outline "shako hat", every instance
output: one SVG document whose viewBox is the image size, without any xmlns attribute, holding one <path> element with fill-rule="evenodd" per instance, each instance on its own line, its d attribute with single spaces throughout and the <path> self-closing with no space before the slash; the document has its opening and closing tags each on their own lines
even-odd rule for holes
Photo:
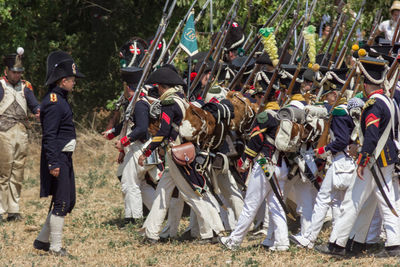
<svg viewBox="0 0 400 267">
<path fill-rule="evenodd" d="M 4 65 L 8 67 L 9 70 L 19 72 L 23 72 L 24 70 L 24 68 L 22 64 L 22 58 L 24 51 L 24 50 L 22 47 L 18 47 L 17 49 L 17 53 L 7 54 L 9 55 L 4 56 L 3 61 Z"/>
<path fill-rule="evenodd" d="M 360 66 L 362 73 L 365 77 L 364 83 L 379 85 L 383 83 L 385 79 L 386 70 L 388 61 L 380 59 L 371 57 L 364 57 L 359 59 L 360 63 L 361 63 Z"/>
<path fill-rule="evenodd" d="M 82 78 L 86 76 L 79 72 L 77 67 L 74 61 L 71 56 L 67 53 L 63 51 L 55 51 L 50 53 L 47 59 L 47 68 L 46 79 L 45 84 L 48 85 L 52 84 L 61 79 L 67 77 L 74 76 L 80 78 Z"/>
<path fill-rule="evenodd" d="M 120 64 L 122 68 L 124 68 L 130 66 L 138 66 L 143 58 L 145 54 L 148 47 L 148 45 L 146 41 L 141 38 L 137 37 L 133 37 L 125 43 L 120 49 L 119 55 L 120 59 Z"/>
<path fill-rule="evenodd" d="M 245 36 L 241 27 L 237 22 L 232 22 L 232 25 L 228 33 L 227 33 L 225 46 L 224 46 L 228 51 L 231 50 L 239 48 L 244 42 L 245 40 Z"/>
<path fill-rule="evenodd" d="M 138 67 L 128 67 L 124 68 L 121 68 L 121 79 L 129 85 L 136 85 L 138 84 L 143 73 L 143 69 Z"/>
<path fill-rule="evenodd" d="M 166 67 L 162 67 L 150 74 L 150 75 L 146 82 L 146 84 L 163 84 L 171 86 L 180 85 L 184 86 L 185 85 L 186 85 L 182 78 L 179 75 L 179 74 L 170 68 Z"/>
</svg>

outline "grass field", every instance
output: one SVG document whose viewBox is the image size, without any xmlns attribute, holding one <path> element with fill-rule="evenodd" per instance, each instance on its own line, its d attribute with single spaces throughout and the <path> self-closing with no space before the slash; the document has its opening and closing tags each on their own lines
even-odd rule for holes
<svg viewBox="0 0 400 267">
<path fill-rule="evenodd" d="M 376 259 L 372 257 L 355 258 L 344 260 L 337 260 L 317 253 L 313 251 L 308 251 L 292 246 L 288 252 L 267 252 L 257 246 L 261 242 L 263 237 L 252 240 L 246 240 L 239 251 L 233 252 L 224 249 L 218 245 L 197 245 L 193 243 L 174 241 L 166 244 L 150 245 L 141 245 L 141 238 L 137 233 L 138 225 L 122 228 L 123 214 L 123 203 L 121 195 L 119 182 L 115 175 L 117 166 L 115 162 L 116 152 L 110 141 L 104 141 L 100 135 L 81 130 L 78 134 L 78 144 L 74 159 L 77 193 L 77 204 L 72 214 L 66 217 L 63 240 L 65 246 L 73 256 L 68 258 L 57 258 L 34 250 L 32 244 L 44 222 L 50 199 L 39 199 L 39 175 L 40 141 L 38 134 L 31 134 L 31 143 L 26 167 L 25 178 L 21 201 L 21 208 L 24 219 L 18 222 L 0 224 L 0 266 L 299 266 L 400 266 L 399 259 L 392 258 L 386 259 Z M 322 233 L 320 242 L 326 241 L 329 233 L 329 229 Z M 181 231 L 188 223 L 186 218 L 181 225 Z"/>
</svg>

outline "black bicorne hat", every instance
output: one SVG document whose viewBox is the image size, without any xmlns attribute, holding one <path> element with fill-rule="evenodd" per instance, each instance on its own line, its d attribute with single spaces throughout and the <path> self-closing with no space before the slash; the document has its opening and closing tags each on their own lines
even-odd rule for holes
<svg viewBox="0 0 400 267">
<path fill-rule="evenodd" d="M 143 73 L 143 69 L 138 67 L 128 67 L 124 68 L 121 68 L 121 79 L 129 85 L 136 85 L 138 84 Z"/>
<path fill-rule="evenodd" d="M 146 82 L 146 84 L 162 84 L 172 86 L 178 85 L 185 86 L 186 84 L 183 80 L 179 75 L 179 74 L 170 68 L 166 67 L 162 67 L 151 73 Z"/>
<path fill-rule="evenodd" d="M 282 64 L 280 69 L 285 70 L 280 73 L 280 79 L 281 87 L 288 89 L 292 80 L 292 79 L 297 67 L 296 65 Z M 300 93 L 300 90 L 302 82 L 303 81 L 298 78 L 302 77 L 302 76 L 306 69 L 307 68 L 301 67 L 300 71 L 294 85 L 292 90 L 292 94 Z"/>
<path fill-rule="evenodd" d="M 259 73 L 260 74 L 256 77 L 260 77 L 259 81 L 258 82 L 262 89 L 262 94 L 266 94 L 265 93 L 270 83 L 270 79 L 272 78 L 273 74 L 273 72 L 263 71 Z M 272 87 L 270 92 L 268 96 L 267 95 L 268 100 L 272 99 L 275 96 L 276 90 L 278 86 L 274 84 Z"/>
<path fill-rule="evenodd" d="M 242 66 L 244 64 L 248 57 L 246 56 L 241 56 L 237 57 L 233 60 L 232 61 L 230 65 L 231 68 L 236 71 L 239 71 Z M 247 66 L 243 74 L 246 75 L 250 74 L 255 65 L 255 61 L 252 57 L 249 61 Z"/>
<path fill-rule="evenodd" d="M 19 72 L 23 72 L 24 70 L 24 68 L 22 64 L 22 57 L 24 52 L 23 48 L 19 47 L 17 50 L 17 53 L 15 53 L 4 56 L 3 61 L 4 65 L 8 67 L 9 70 Z"/>
<path fill-rule="evenodd" d="M 243 44 L 245 40 L 245 36 L 241 27 L 237 22 L 233 22 L 231 27 L 228 33 L 227 33 L 225 46 L 224 46 L 228 51 L 231 50 L 239 48 Z"/>
<path fill-rule="evenodd" d="M 341 90 L 346 80 L 346 77 L 349 69 L 347 68 L 342 68 L 340 69 L 332 69 L 328 71 L 327 71 L 325 75 L 329 75 L 328 78 L 322 86 L 322 88 L 323 92 L 322 92 L 321 96 L 323 96 L 331 92 Z"/>
<path fill-rule="evenodd" d="M 383 82 L 385 77 L 384 76 L 386 72 L 386 67 L 388 63 L 386 60 L 370 57 L 364 57 L 359 60 L 363 68 L 362 71 L 365 77 L 364 83 L 379 85 Z M 367 73 L 364 72 L 366 71 Z"/>
<path fill-rule="evenodd" d="M 256 63 L 259 64 L 273 65 L 271 60 L 269 56 L 266 52 L 263 52 L 261 55 L 256 58 Z M 278 51 L 279 58 L 282 54 L 283 52 L 283 59 L 282 64 L 289 64 L 291 57 L 291 56 L 287 51 L 283 51 L 283 49 L 279 48 Z"/>
<path fill-rule="evenodd" d="M 52 84 L 61 79 L 67 77 L 76 76 L 74 77 L 82 78 L 86 76 L 79 72 L 77 67 L 74 61 L 71 56 L 67 53 L 63 51 L 56 51 L 51 53 L 50 53 L 47 59 L 47 68 L 46 79 L 45 84 L 48 85 Z"/>
<path fill-rule="evenodd" d="M 328 66 L 329 62 L 330 59 L 332 55 L 329 53 L 327 54 L 326 59 L 324 63 L 326 64 L 322 65 L 322 61 L 325 55 L 325 53 L 320 54 L 316 55 L 316 63 L 320 65 L 320 66 L 324 66 L 324 67 Z M 337 56 L 335 56 L 335 59 L 334 57 L 333 62 L 336 62 L 337 58 Z"/>
</svg>

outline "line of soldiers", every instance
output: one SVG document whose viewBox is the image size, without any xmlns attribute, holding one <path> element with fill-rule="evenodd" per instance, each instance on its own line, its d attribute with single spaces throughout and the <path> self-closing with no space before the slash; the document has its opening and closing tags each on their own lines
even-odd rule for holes
<svg viewBox="0 0 400 267">
<path fill-rule="evenodd" d="M 398 135 L 400 92 L 396 56 L 399 44 L 391 45 L 385 40 L 375 45 L 353 46 L 353 51 L 346 64 L 341 62 L 332 68 L 330 63 L 322 64 L 325 58 L 331 58 L 330 54 L 316 55 L 315 64 L 290 64 L 291 53 L 278 49 L 278 56 L 283 59 L 277 79 L 272 81 L 277 60 L 264 50 L 249 60 L 243 53 L 244 33 L 236 21 L 227 35 L 224 51 L 224 60 L 216 74 L 212 72 L 213 62 L 202 52 L 192 58 L 194 65 L 183 80 L 174 66 L 165 64 L 150 74 L 135 105 L 130 120 L 133 124 L 127 134 L 120 135 L 124 123 L 115 124 L 102 134 L 109 139 L 121 135 L 115 146 L 121 152 L 119 174 L 125 202 L 125 222 L 134 222 L 143 216 L 142 202 L 150 211 L 139 232 L 145 237 L 144 241 L 151 244 L 175 238 L 185 202 L 191 209 L 190 224 L 181 238 L 185 240 L 197 239 L 198 243 L 220 243 L 228 249 L 237 249 L 250 229 L 267 235 L 261 245 L 267 250 L 284 251 L 289 249 L 290 242 L 305 248 L 313 248 L 324 223 L 331 218 L 333 229 L 328 244 L 315 246 L 317 251 L 337 256 L 352 256 L 375 250 L 378 242 L 385 236 L 385 249 L 374 254 L 379 257 L 400 256 L 400 218 L 399 182 L 395 167 L 398 162 Z M 133 96 L 143 72 L 137 65 L 146 48 L 134 37 L 120 50 L 123 66 L 121 71 L 126 93 L 125 108 Z M 296 212 L 300 217 L 301 228 L 298 234 L 288 235 L 288 218 L 293 218 L 293 209 L 287 202 L 295 203 Z M 231 91 L 227 87 L 246 61 L 248 64 L 243 76 Z M 192 81 L 200 74 L 200 83 L 192 91 L 188 90 L 188 80 Z M 202 93 L 210 79 L 214 83 L 203 98 Z M 206 69 L 198 75 L 204 61 Z M 239 116 L 247 118 L 235 124 Z M 233 94 L 239 105 L 230 99 Z M 320 142 L 329 135 L 329 142 Z M 167 226 L 161 227 L 167 216 Z M 231 231 L 230 236 L 223 236 L 226 231 Z"/>
<path fill-rule="evenodd" d="M 120 135 L 115 146 L 120 151 L 118 171 L 125 203 L 125 223 L 133 223 L 143 216 L 143 203 L 150 211 L 140 231 L 146 242 L 152 244 L 176 237 L 185 202 L 190 208 L 190 224 L 181 239 L 196 239 L 199 244 L 220 243 L 228 249 L 238 249 L 250 229 L 267 235 L 260 245 L 269 251 L 287 251 L 291 241 L 301 247 L 313 248 L 324 222 L 331 216 L 333 225 L 329 243 L 314 247 L 322 253 L 338 256 L 354 256 L 373 251 L 384 234 L 385 249 L 374 254 L 378 257 L 400 256 L 400 203 L 399 180 L 397 175 L 400 90 L 398 83 L 400 71 L 398 53 L 400 44 L 382 41 L 375 45 L 352 46 L 353 53 L 346 63 L 327 53 L 316 56 L 305 52 L 299 60 L 286 50 L 269 45 L 274 30 L 266 29 L 262 32 L 264 48 L 250 58 L 243 54 L 245 37 L 239 23 L 232 22 L 224 42 L 224 63 L 216 63 L 204 53 L 190 59 L 195 63 L 182 79 L 176 68 L 159 56 L 165 54 L 165 40 L 155 47 L 158 55 L 147 64 L 162 65 L 149 75 L 144 86 L 140 86 L 145 69 L 138 67 L 146 55 L 147 43 L 139 38 L 134 38 L 125 44 L 120 51 L 124 91 L 116 106 L 128 110 L 122 123 L 115 122 L 103 134 L 108 140 Z M 0 134 L 12 134 L 14 127 L 19 134 L 26 133 L 21 121 L 27 116 L 27 107 L 40 116 L 43 133 L 41 164 L 41 197 L 52 195 L 51 206 L 42 229 L 33 244 L 36 249 L 63 256 L 68 255 L 62 244 L 64 217 L 75 207 L 75 187 L 72 157 L 76 144 L 76 135 L 67 95 L 73 89 L 76 77 L 82 77 L 69 53 L 58 51 L 50 54 L 47 61 L 46 84 L 50 89 L 39 106 L 29 88 L 29 83 L 20 80 L 20 55 L 13 55 L 6 63 L 6 76 L 0 80 Z M 2 163 L 0 216 L 7 213 L 9 221 L 20 217 L 18 206 L 21 178 L 21 166 L 18 162 L 18 143 L 13 149 L 6 147 L 4 151 L 14 152 Z M 287 220 L 295 217 L 289 200 L 295 204 L 301 225 L 300 233 L 289 235 Z M 197 80 L 198 84 L 191 90 L 188 84 Z M 2 145 L 13 138 L 0 138 Z M 162 227 L 168 213 L 167 225 Z M 394 5 L 393 14 L 400 8 Z M 18 142 L 27 137 L 21 136 Z"/>
</svg>

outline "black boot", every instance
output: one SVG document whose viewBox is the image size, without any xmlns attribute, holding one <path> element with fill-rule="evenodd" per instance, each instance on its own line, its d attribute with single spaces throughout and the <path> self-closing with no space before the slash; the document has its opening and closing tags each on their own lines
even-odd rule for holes
<svg viewBox="0 0 400 267">
<path fill-rule="evenodd" d="M 375 258 L 376 257 L 378 258 L 395 257 L 400 257 L 400 246 L 388 246 L 390 247 L 385 247 L 385 249 L 381 250 L 379 253 L 373 254 Z"/>
<path fill-rule="evenodd" d="M 315 247 L 315 250 L 324 254 L 328 254 L 328 255 L 344 257 L 346 254 L 346 252 L 345 247 L 342 247 L 334 243 L 330 243 L 330 242 L 327 244 L 323 244 Z"/>
<path fill-rule="evenodd" d="M 134 225 L 135 223 L 135 219 L 133 218 L 124 218 L 124 225 L 130 224 Z"/>
<path fill-rule="evenodd" d="M 23 219 L 20 213 L 9 213 L 7 219 L 7 221 L 21 221 Z"/>
<path fill-rule="evenodd" d="M 48 242 L 43 242 L 36 239 L 35 240 L 33 244 L 34 248 L 38 250 L 49 251 L 50 245 L 50 243 Z"/>
</svg>

